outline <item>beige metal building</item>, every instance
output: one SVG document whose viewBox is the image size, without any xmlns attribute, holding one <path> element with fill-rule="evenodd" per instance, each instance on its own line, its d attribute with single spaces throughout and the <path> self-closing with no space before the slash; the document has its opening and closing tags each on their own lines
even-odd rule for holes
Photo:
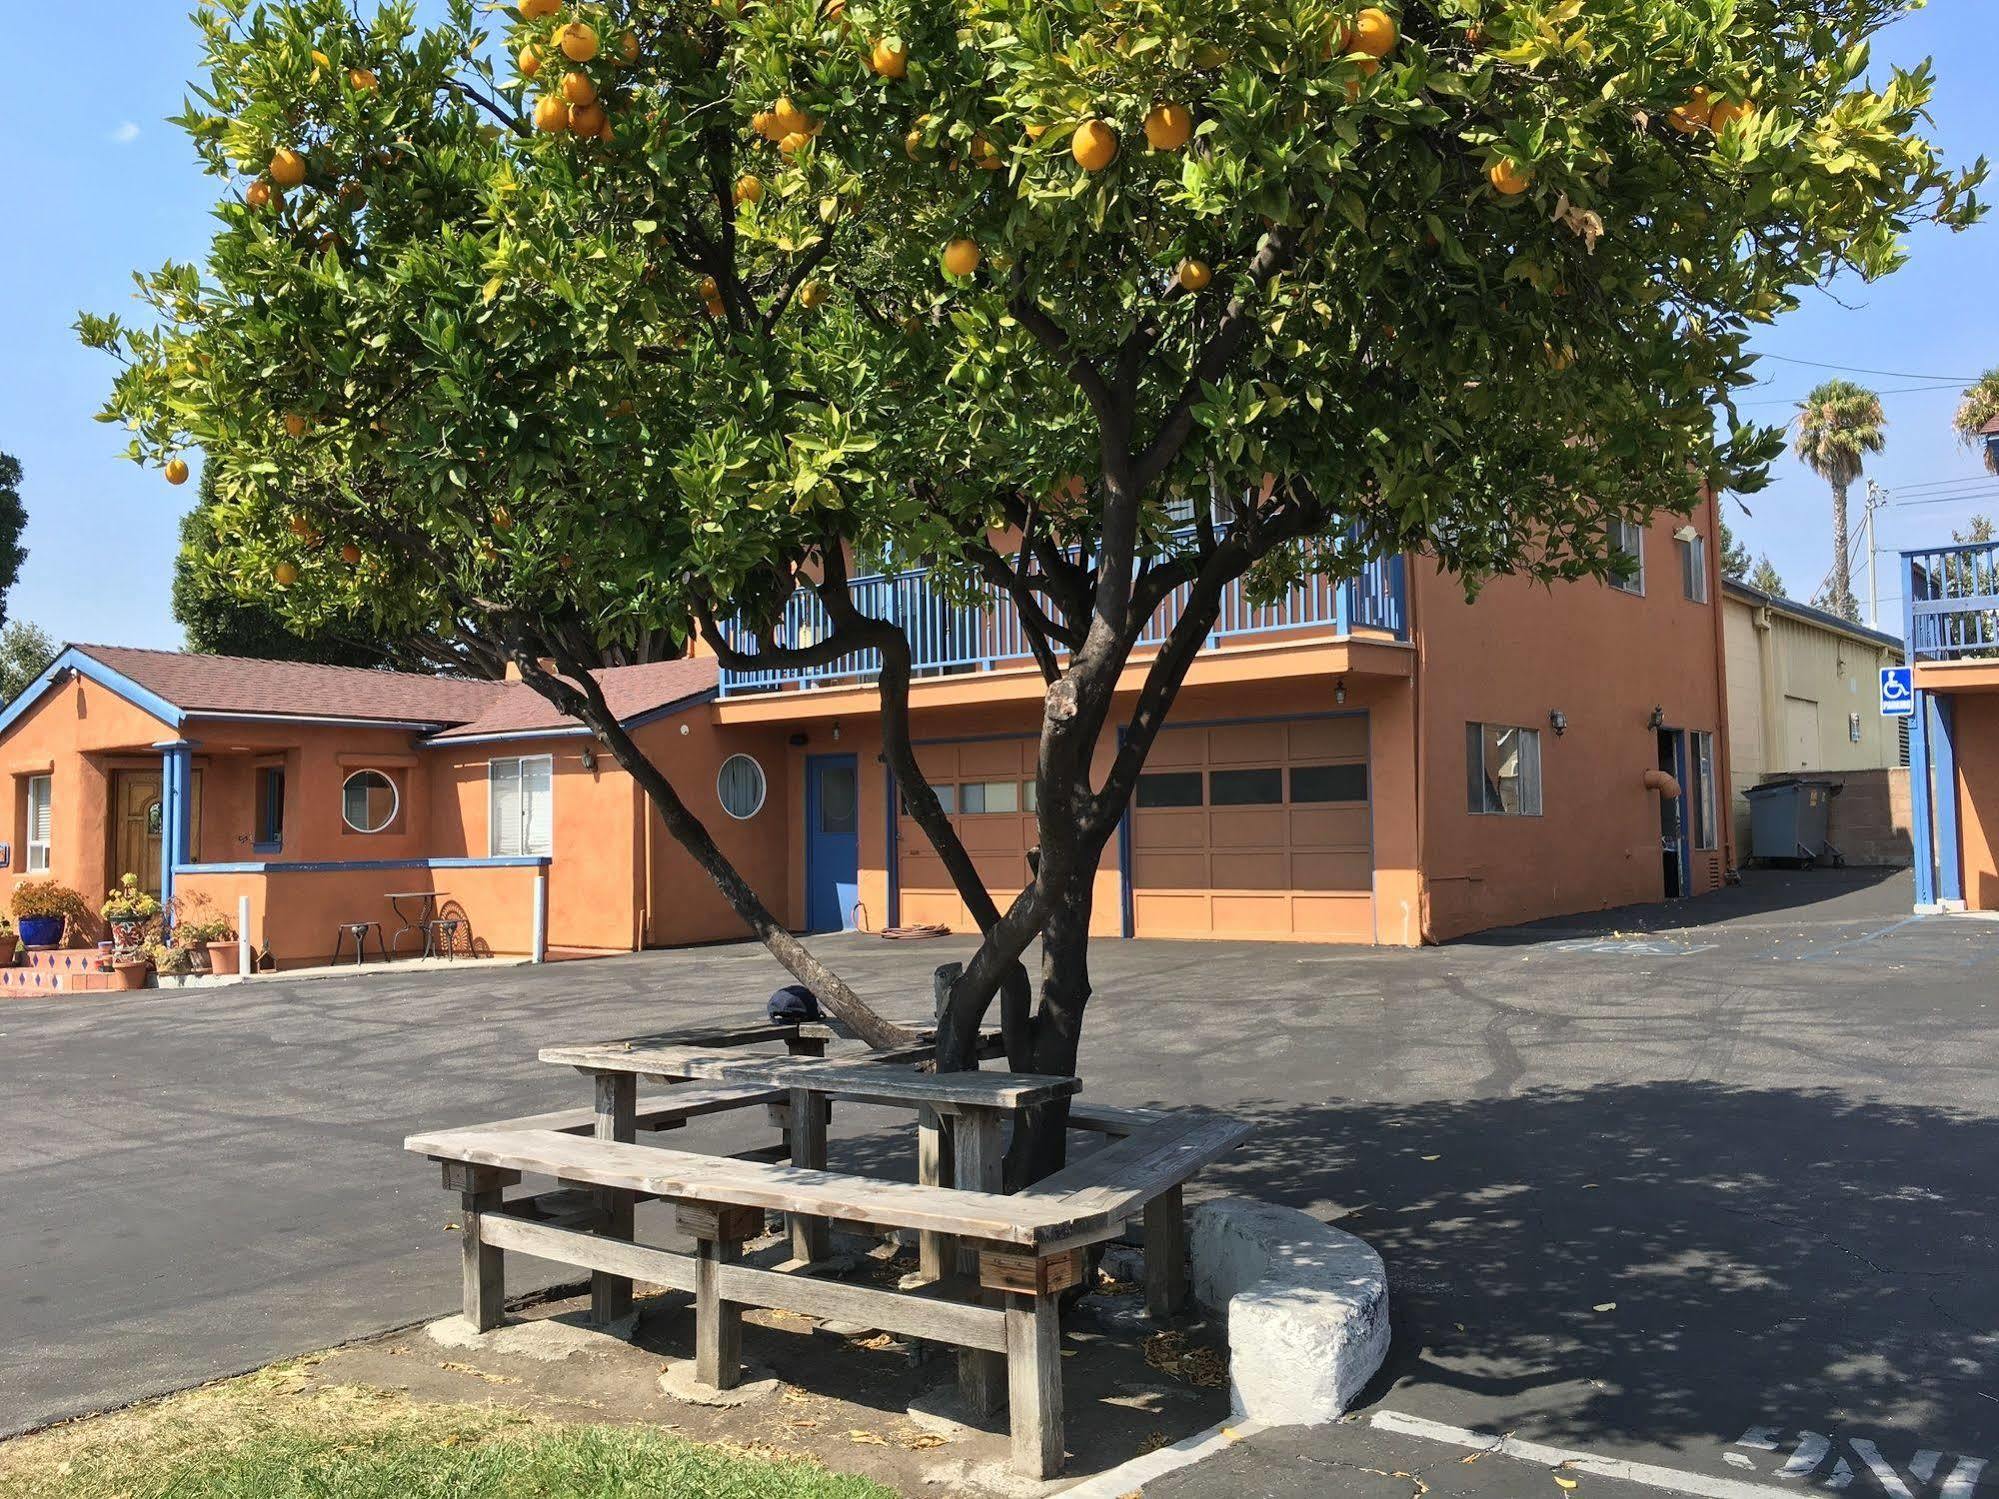
<svg viewBox="0 0 1999 1499">
<path fill-rule="evenodd" d="M 1843 785 L 1833 804 L 1832 841 L 1851 863 L 1906 863 L 1909 857 L 1906 752 L 1901 719 L 1884 718 L 1879 711 L 1879 669 L 1904 661 L 1901 639 L 1733 580 L 1724 583 L 1723 622 L 1728 695 L 1732 802 L 1740 857 L 1746 862 L 1750 853 L 1747 788 L 1784 774 L 1821 774 Z"/>
</svg>

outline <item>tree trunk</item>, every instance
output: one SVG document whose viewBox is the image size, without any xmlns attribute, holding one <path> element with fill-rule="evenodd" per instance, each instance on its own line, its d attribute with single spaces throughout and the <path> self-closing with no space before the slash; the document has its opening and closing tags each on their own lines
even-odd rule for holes
<svg viewBox="0 0 1999 1499">
<path fill-rule="evenodd" d="M 1848 484 L 1836 481 L 1832 486 L 1833 508 L 1833 558 L 1830 611 L 1847 619 L 1857 619 L 1857 608 L 1852 594 L 1849 555 Z"/>
<path fill-rule="evenodd" d="M 1100 849 L 1059 898 L 1051 901 L 1042 933 L 1040 1003 L 1032 1025 L 1031 1071 L 1040 1075 L 1075 1076 L 1083 1017 L 1091 993 L 1088 958 L 1094 879 Z M 1065 1163 L 1070 1101 L 1065 1097 L 1052 1103 L 1023 1111 L 1008 1152 L 1005 1175 L 1009 1190 L 1018 1190 L 1061 1169 Z"/>
</svg>

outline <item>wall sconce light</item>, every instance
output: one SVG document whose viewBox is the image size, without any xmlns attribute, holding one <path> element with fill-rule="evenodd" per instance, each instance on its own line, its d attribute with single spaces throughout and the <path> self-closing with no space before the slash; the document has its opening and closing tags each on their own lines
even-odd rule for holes
<svg viewBox="0 0 1999 1499">
<path fill-rule="evenodd" d="M 1347 689 L 1343 678 L 1336 681 L 1334 696 L 1336 704 L 1344 705 L 1347 699 Z"/>
<path fill-rule="evenodd" d="M 691 732 L 690 725 L 684 722 L 680 726 L 680 734 L 684 737 L 688 736 Z"/>
<path fill-rule="evenodd" d="M 1648 727 L 1655 731 L 1662 729 L 1665 725 L 1665 717 L 1662 706 L 1655 706 L 1650 715 L 1648 722 Z"/>
<path fill-rule="evenodd" d="M 1549 719 L 1552 730 L 1557 737 L 1564 735 L 1568 726 L 1568 721 L 1565 713 L 1561 709 L 1550 710 Z"/>
<path fill-rule="evenodd" d="M 839 722 L 836 718 L 831 725 L 831 737 L 834 742 L 839 742 L 841 738 L 841 727 Z"/>
<path fill-rule="evenodd" d="M 1693 525 L 1689 524 L 1681 527 L 1674 534 L 1675 540 L 1684 543 L 1690 543 L 1699 539 L 1699 533 Z"/>
<path fill-rule="evenodd" d="M 594 771 L 597 763 L 596 755 L 594 749 L 586 746 L 581 752 L 580 757 L 582 768 L 588 771 Z"/>
</svg>

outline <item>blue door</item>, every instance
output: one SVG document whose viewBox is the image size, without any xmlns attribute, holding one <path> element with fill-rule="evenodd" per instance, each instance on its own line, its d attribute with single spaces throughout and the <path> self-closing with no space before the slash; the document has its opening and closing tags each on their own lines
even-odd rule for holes
<svg viewBox="0 0 1999 1499">
<path fill-rule="evenodd" d="M 849 755 L 808 757 L 806 794 L 807 930 L 814 932 L 845 930 L 854 927 L 858 893 L 858 777 L 856 757 Z"/>
</svg>

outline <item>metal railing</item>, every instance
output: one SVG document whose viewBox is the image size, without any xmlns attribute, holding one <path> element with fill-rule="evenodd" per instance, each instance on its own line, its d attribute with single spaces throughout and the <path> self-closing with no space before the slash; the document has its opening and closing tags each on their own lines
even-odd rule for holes
<svg viewBox="0 0 1999 1499">
<path fill-rule="evenodd" d="M 1902 552 L 1905 569 L 1905 620 L 1910 660 L 1956 660 L 1999 653 L 1999 541 Z"/>
<path fill-rule="evenodd" d="M 852 579 L 850 585 L 856 607 L 865 615 L 897 622 L 908 635 L 915 673 L 920 677 L 979 672 L 1033 663 L 1015 600 L 996 585 L 983 586 L 975 603 L 958 604 L 941 597 L 931 586 L 929 568 Z M 1240 579 L 1227 586 L 1210 644 L 1299 631 L 1316 631 L 1329 638 L 1367 630 L 1399 640 L 1408 639 L 1405 561 L 1400 555 L 1368 563 L 1356 579 L 1309 577 L 1276 602 L 1252 603 Z M 881 670 L 879 652 L 860 651 L 814 667 L 721 671 L 719 692 L 725 697 L 810 685 L 852 684 L 872 679 Z M 773 638 L 785 646 L 806 647 L 830 636 L 833 626 L 816 593 L 802 589 L 788 601 Z M 1190 590 L 1185 585 L 1163 600 L 1136 643 L 1140 652 L 1163 644 L 1185 607 Z M 725 627 L 736 649 L 754 655 L 758 645 L 732 621 Z"/>
</svg>

